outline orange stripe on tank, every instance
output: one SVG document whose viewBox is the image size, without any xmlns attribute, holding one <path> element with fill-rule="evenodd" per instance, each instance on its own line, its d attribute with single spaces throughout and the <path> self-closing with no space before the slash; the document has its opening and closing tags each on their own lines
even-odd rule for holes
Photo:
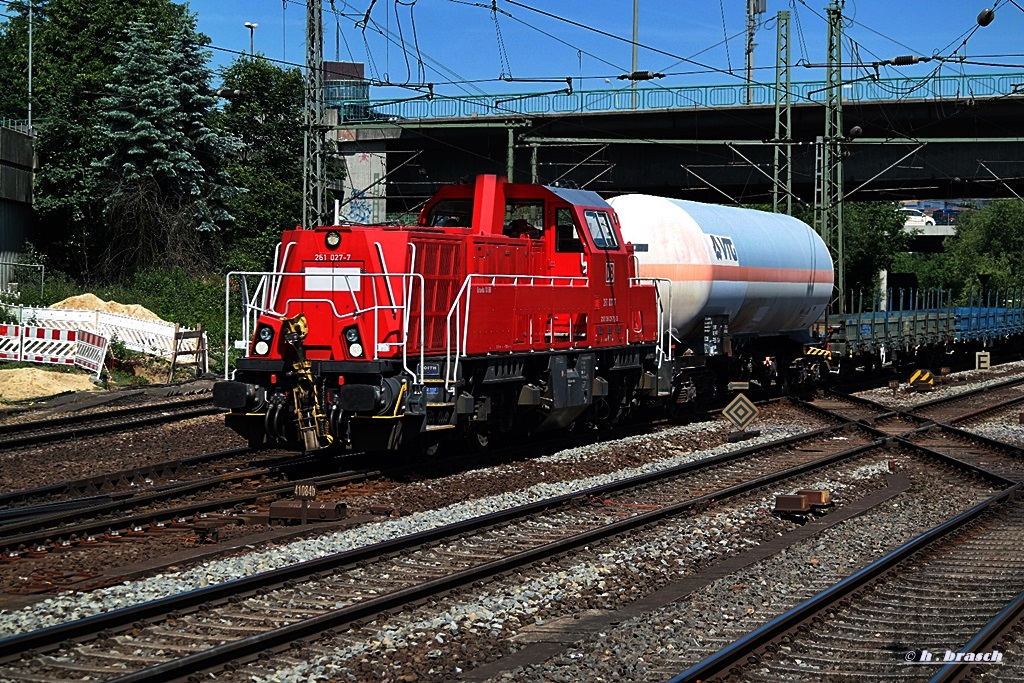
<svg viewBox="0 0 1024 683">
<path fill-rule="evenodd" d="M 832 284 L 834 280 L 833 270 L 822 270 L 748 267 L 740 266 L 722 266 L 706 264 L 641 264 L 640 273 L 642 277 L 666 278 L 675 281 L 709 282 L 718 281 L 785 283 L 799 283 Z"/>
</svg>

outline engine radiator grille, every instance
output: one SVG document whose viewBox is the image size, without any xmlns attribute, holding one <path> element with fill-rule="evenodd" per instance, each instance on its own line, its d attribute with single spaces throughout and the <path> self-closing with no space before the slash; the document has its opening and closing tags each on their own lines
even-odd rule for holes
<svg viewBox="0 0 1024 683">
<path fill-rule="evenodd" d="M 419 292 L 413 291 L 413 306 L 410 318 L 410 351 L 418 350 L 421 344 L 427 352 L 444 350 L 447 316 L 463 281 L 461 258 L 461 243 L 456 241 L 415 238 L 410 241 L 415 245 L 417 254 L 414 269 L 423 275 L 424 297 L 424 311 L 419 310 Z M 421 315 L 424 323 L 424 339 L 419 339 Z"/>
</svg>

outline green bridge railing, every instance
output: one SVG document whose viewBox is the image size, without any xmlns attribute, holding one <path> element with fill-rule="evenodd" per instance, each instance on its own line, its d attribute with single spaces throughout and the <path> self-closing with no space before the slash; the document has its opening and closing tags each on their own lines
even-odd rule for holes
<svg viewBox="0 0 1024 683">
<path fill-rule="evenodd" d="M 775 105 L 775 85 L 766 83 L 695 86 L 626 88 L 617 90 L 588 90 L 537 94 L 465 95 L 461 96 L 427 95 L 397 99 L 328 100 L 328 107 L 339 107 L 341 122 L 365 122 L 398 119 L 422 119 L 491 116 L 561 114 L 664 109 L 728 107 L 750 105 Z M 956 75 L 928 77 L 861 80 L 843 85 L 843 102 L 894 101 L 898 99 L 922 99 L 941 100 L 997 97 L 1024 92 L 1024 71 L 1006 74 Z M 791 83 L 792 100 L 795 104 L 825 101 L 825 80 Z"/>
</svg>

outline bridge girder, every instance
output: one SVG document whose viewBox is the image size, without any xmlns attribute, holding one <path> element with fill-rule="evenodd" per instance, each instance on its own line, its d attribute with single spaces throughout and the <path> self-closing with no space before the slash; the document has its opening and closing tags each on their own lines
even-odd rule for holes
<svg viewBox="0 0 1024 683">
<path fill-rule="evenodd" d="M 413 205 L 444 184 L 462 181 L 481 173 L 506 174 L 510 162 L 519 181 L 535 177 L 546 184 L 562 176 L 561 183 L 609 193 L 639 192 L 714 202 L 771 203 L 775 111 L 772 105 L 728 108 L 639 111 L 618 113 L 539 115 L 530 117 L 413 121 L 358 126 L 343 146 L 358 152 L 366 139 L 385 146 L 393 166 L 407 154 L 422 152 L 418 159 L 389 178 L 390 210 L 398 210 L 403 202 Z M 923 100 L 894 103 L 844 103 L 844 165 L 843 194 L 848 200 L 1011 197 L 1024 192 L 1024 136 L 1017 135 L 1021 96 L 944 102 Z M 793 191 L 796 203 L 814 203 L 814 139 L 823 134 L 822 106 L 798 103 L 792 110 Z M 510 127 L 514 146 L 511 162 L 508 153 Z M 860 128 L 860 137 L 848 138 L 854 128 Z"/>
</svg>

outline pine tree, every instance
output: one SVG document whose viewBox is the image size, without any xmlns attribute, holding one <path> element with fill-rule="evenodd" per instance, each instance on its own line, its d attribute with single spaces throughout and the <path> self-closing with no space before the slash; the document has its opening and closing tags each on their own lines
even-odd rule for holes
<svg viewBox="0 0 1024 683">
<path fill-rule="evenodd" d="M 99 118 L 97 105 L 116 63 L 117 39 L 131 20 L 144 19 L 156 27 L 156 39 L 167 39 L 183 19 L 186 8 L 170 0 L 34 0 L 34 91 L 33 110 L 36 135 L 35 147 L 39 165 L 33 188 L 35 224 L 31 239 L 50 269 L 63 271 L 80 280 L 91 281 L 100 275 L 93 267 L 98 254 L 107 244 L 99 170 L 92 165 L 101 149 L 96 130 Z M 27 0 L 22 0 L 14 18 L 0 29 L 0 89 L 4 116 L 25 118 L 27 62 Z"/>
<path fill-rule="evenodd" d="M 110 233 L 102 263 L 108 276 L 120 277 L 157 264 L 193 268 L 204 265 L 214 243 L 195 232 L 212 232 L 231 219 L 223 203 L 237 191 L 228 185 L 220 167 L 222 158 L 233 150 L 235 142 L 211 129 L 205 121 L 214 99 L 210 94 L 210 73 L 196 33 L 194 15 L 188 15 L 166 43 L 154 38 L 153 26 L 140 22 L 130 24 L 106 97 L 100 99 L 101 119 L 98 131 L 104 156 L 93 165 L 100 170 L 104 196 L 104 217 Z"/>
</svg>

